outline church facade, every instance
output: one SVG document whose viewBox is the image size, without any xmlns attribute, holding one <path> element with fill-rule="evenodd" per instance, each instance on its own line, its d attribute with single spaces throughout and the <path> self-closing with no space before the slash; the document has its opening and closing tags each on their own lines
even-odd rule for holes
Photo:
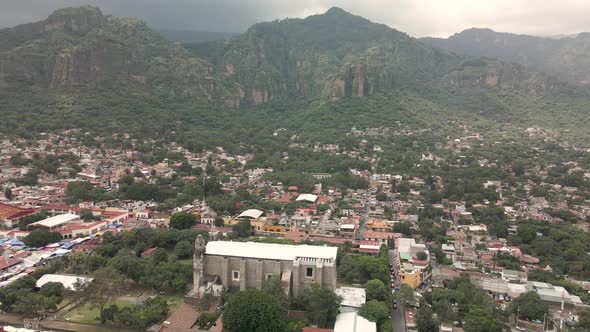
<svg viewBox="0 0 590 332">
<path fill-rule="evenodd" d="M 337 279 L 336 263 L 337 247 L 299 245 L 290 245 L 248 242 L 218 241 L 209 241 L 205 248 L 201 263 L 194 265 L 199 285 L 195 284 L 195 289 L 205 290 L 202 284 L 202 280 L 216 280 L 225 288 L 233 288 L 243 290 L 249 288 L 261 289 L 265 280 L 274 277 L 279 277 L 288 295 L 295 297 L 301 295 L 303 291 L 314 283 L 335 290 Z"/>
</svg>

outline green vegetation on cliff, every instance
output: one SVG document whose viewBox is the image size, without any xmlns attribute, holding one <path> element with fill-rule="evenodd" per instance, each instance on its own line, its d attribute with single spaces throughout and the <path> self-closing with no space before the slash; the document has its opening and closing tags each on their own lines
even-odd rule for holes
<svg viewBox="0 0 590 332">
<path fill-rule="evenodd" d="M 398 121 L 423 127 L 441 127 L 447 119 L 455 119 L 479 122 L 508 122 L 523 126 L 542 126 L 563 131 L 571 130 L 568 135 L 584 138 L 589 132 L 579 129 L 588 125 L 589 98 L 585 89 L 573 87 L 541 74 L 528 71 L 525 67 L 496 60 L 458 56 L 427 45 L 401 32 L 334 8 L 321 15 L 256 24 L 245 33 L 227 40 L 181 46 L 170 42 L 151 30 L 141 21 L 104 15 L 94 7 L 60 9 L 43 21 L 0 30 L 0 132 L 25 136 L 51 130 L 77 128 L 100 133 L 128 133 L 145 137 L 163 137 L 181 142 L 194 150 L 209 146 L 239 147 L 256 142 L 269 146 L 288 143 L 285 138 L 271 136 L 276 128 L 286 128 L 306 139 L 341 143 L 351 127 L 392 126 Z"/>
</svg>

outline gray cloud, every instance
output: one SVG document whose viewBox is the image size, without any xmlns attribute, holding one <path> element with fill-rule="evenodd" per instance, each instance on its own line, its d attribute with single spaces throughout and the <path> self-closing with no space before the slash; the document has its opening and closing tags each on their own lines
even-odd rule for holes
<svg viewBox="0 0 590 332">
<path fill-rule="evenodd" d="M 4 27 L 43 19 L 54 10 L 63 7 L 90 4 L 101 8 L 105 13 L 121 16 L 131 16 L 143 19 L 154 28 L 202 30 L 226 32 L 242 32 L 256 22 L 293 17 L 302 17 L 323 12 L 333 6 L 338 6 L 353 13 L 408 33 L 413 36 L 445 36 L 473 27 L 487 27 L 499 31 L 538 35 L 569 34 L 590 30 L 590 22 L 587 18 L 590 11 L 590 1 L 583 0 L 378 0 L 178 0 L 0 0 L 0 26 Z"/>
</svg>

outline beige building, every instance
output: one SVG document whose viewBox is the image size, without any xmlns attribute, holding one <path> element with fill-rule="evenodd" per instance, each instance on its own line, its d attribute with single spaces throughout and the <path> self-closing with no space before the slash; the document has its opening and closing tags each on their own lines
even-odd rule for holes
<svg viewBox="0 0 590 332">
<path fill-rule="evenodd" d="M 336 264 L 337 247 L 272 244 L 266 243 L 219 241 L 209 241 L 206 246 L 203 265 L 203 278 L 210 280 L 219 278 L 222 285 L 226 288 L 236 288 L 243 290 L 247 288 L 256 288 L 261 289 L 264 281 L 274 276 L 279 277 L 289 295 L 296 297 L 312 284 L 316 283 L 334 290 L 336 286 L 337 277 Z"/>
</svg>

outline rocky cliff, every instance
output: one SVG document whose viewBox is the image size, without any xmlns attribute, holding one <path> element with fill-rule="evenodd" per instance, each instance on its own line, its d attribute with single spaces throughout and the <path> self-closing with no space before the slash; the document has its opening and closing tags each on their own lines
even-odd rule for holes
<svg viewBox="0 0 590 332">
<path fill-rule="evenodd" d="M 420 91 L 437 86 L 447 90 L 478 87 L 482 89 L 519 90 L 532 95 L 542 95 L 562 86 L 546 76 L 533 73 L 522 66 L 490 59 L 459 56 L 421 42 L 399 31 L 334 8 L 321 15 L 256 24 L 245 33 L 227 40 L 181 46 L 170 42 L 151 30 L 141 20 L 106 16 L 93 6 L 58 10 L 43 21 L 0 30 L 0 97 L 23 92 L 46 94 L 88 92 L 98 88 L 116 91 L 135 91 L 165 98 L 187 99 L 232 108 L 261 105 L 272 101 L 289 100 L 311 100 L 334 101 L 349 97 L 364 97 L 377 93 L 401 89 Z"/>
<path fill-rule="evenodd" d="M 205 60 L 191 56 L 180 46 L 171 43 L 152 31 L 140 20 L 107 16 L 103 15 L 98 8 L 90 7 L 60 9 L 41 22 L 31 23 L 0 31 L 0 92 L 5 94 L 16 90 L 29 89 L 33 91 L 66 91 L 74 89 L 89 89 L 104 84 L 111 86 L 131 85 L 139 89 L 155 90 L 159 93 L 208 100 L 212 100 L 219 96 L 232 95 L 225 88 L 218 84 L 212 66 Z"/>
<path fill-rule="evenodd" d="M 584 85 L 590 84 L 590 33 L 582 33 L 578 35 L 559 38 L 549 38 L 496 32 L 492 30 L 472 28 L 453 35 L 447 39 L 435 38 L 421 38 L 422 42 L 460 55 L 493 57 L 505 61 L 519 63 L 533 70 L 540 71 L 556 77 L 564 81 Z"/>
</svg>

